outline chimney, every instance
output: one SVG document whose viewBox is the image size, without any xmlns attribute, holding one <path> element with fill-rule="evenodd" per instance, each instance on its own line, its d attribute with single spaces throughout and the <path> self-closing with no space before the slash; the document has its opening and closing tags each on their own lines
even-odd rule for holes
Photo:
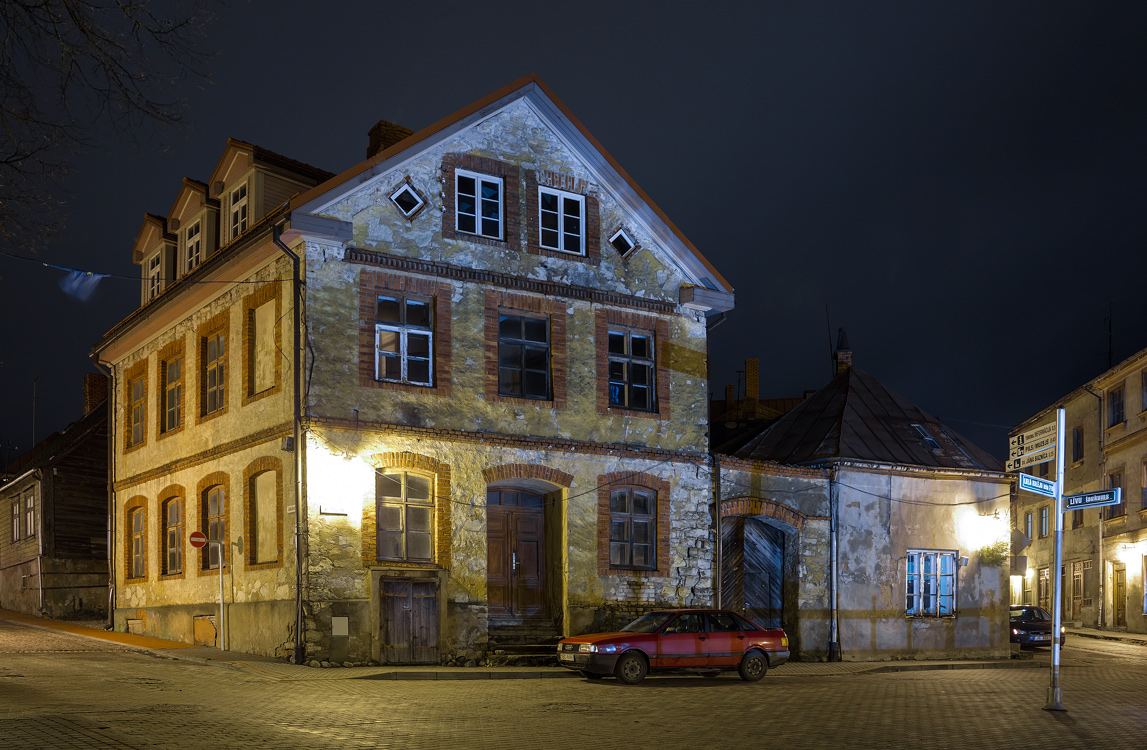
<svg viewBox="0 0 1147 750">
<path fill-rule="evenodd" d="M 86 415 L 94 409 L 103 401 L 107 398 L 108 392 L 108 382 L 105 375 L 98 373 L 89 373 L 84 375 L 83 384 L 83 414 Z"/>
<path fill-rule="evenodd" d="M 835 354 L 835 366 L 836 374 L 839 374 L 851 368 L 852 364 L 852 351 L 849 346 L 845 329 L 841 328 L 838 331 L 838 339 Z"/>
<path fill-rule="evenodd" d="M 369 142 L 367 153 L 368 159 L 397 143 L 412 135 L 414 131 L 383 119 L 376 124 L 368 132 Z"/>
<path fill-rule="evenodd" d="M 759 358 L 745 359 L 746 383 L 746 401 L 747 411 L 750 418 L 755 417 L 759 400 Z"/>
<path fill-rule="evenodd" d="M 734 386 L 730 384 L 725 386 L 725 403 L 726 411 L 731 411 L 734 407 L 735 395 L 734 390 Z"/>
</svg>

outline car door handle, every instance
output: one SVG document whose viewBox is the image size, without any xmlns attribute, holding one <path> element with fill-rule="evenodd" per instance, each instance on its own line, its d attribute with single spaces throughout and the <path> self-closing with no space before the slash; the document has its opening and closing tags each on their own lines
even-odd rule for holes
<svg viewBox="0 0 1147 750">
<path fill-rule="evenodd" d="M 744 640 L 745 638 L 745 636 L 743 635 L 739 635 L 736 637 L 740 640 Z"/>
<path fill-rule="evenodd" d="M 703 641 L 708 639 L 707 638 L 707 637 L 699 634 L 698 639 Z"/>
</svg>

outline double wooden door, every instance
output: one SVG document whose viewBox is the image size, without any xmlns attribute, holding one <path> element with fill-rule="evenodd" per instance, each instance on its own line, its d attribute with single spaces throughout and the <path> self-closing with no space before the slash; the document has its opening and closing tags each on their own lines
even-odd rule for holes
<svg viewBox="0 0 1147 750">
<path fill-rule="evenodd" d="M 488 579 L 488 610 L 491 618 L 518 620 L 546 615 L 544 515 L 543 499 L 540 495 L 514 490 L 490 489 L 487 498 Z"/>
<path fill-rule="evenodd" d="M 438 660 L 438 614 L 437 581 L 432 579 L 382 579 L 380 588 L 382 624 L 380 656 L 384 664 L 436 664 Z"/>
</svg>

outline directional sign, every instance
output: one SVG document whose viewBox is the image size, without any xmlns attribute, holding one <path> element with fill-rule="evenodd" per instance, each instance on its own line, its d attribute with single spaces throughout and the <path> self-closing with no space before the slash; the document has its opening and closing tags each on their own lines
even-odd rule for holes
<svg viewBox="0 0 1147 750">
<path fill-rule="evenodd" d="M 1051 422 L 1016 436 L 1011 437 L 1009 441 L 1009 448 L 1015 448 L 1045 437 L 1051 437 L 1054 443 L 1057 431 L 1057 426 L 1055 422 Z"/>
<path fill-rule="evenodd" d="M 1055 482 L 1050 481 L 1027 474 L 1021 473 L 1019 476 L 1019 486 L 1021 490 L 1026 490 L 1051 498 L 1055 498 Z"/>
<path fill-rule="evenodd" d="M 1008 460 L 1005 465 L 1005 470 L 1009 472 L 1018 470 L 1018 469 L 1052 460 L 1056 457 L 1056 448 L 1050 448 L 1034 454 L 1028 454 Z"/>
<path fill-rule="evenodd" d="M 207 537 L 202 531 L 195 531 L 190 534 L 189 539 L 191 545 L 196 548 L 201 548 L 205 546 L 207 542 Z"/>
<path fill-rule="evenodd" d="M 1092 508 L 1111 505 L 1118 505 L 1121 501 L 1121 487 L 1112 489 L 1064 496 L 1065 510 L 1077 510 L 1085 508 Z"/>
<path fill-rule="evenodd" d="M 1009 449 L 1009 458 L 1014 458 L 1042 451 L 1047 449 L 1056 447 L 1056 437 L 1053 433 L 1053 435 L 1037 438 L 1012 447 Z"/>
</svg>

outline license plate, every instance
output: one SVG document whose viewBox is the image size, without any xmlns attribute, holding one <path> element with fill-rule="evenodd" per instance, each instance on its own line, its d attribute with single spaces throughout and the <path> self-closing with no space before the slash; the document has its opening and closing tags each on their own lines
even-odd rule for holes
<svg viewBox="0 0 1147 750">
<path fill-rule="evenodd" d="M 1039 640 L 1043 641 L 1050 640 L 1050 636 L 1045 634 L 1038 635 L 1034 635 L 1032 640 Z"/>
<path fill-rule="evenodd" d="M 576 656 L 572 653 L 561 653 L 558 658 L 562 661 L 574 661 Z"/>
</svg>

